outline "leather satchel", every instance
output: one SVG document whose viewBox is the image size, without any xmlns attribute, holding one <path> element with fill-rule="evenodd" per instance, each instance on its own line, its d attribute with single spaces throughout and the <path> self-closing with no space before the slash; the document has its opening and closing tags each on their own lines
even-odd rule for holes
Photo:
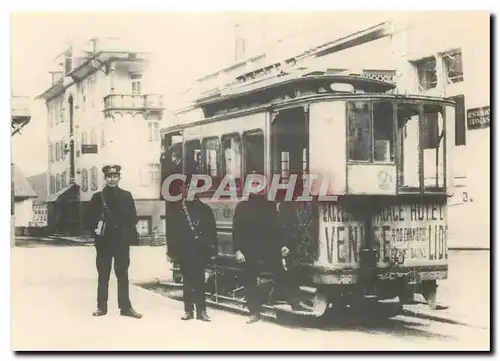
<svg viewBox="0 0 500 361">
<path fill-rule="evenodd" d="M 108 210 L 109 209 L 103 194 L 102 192 L 100 193 L 103 206 L 101 211 L 101 215 L 100 219 L 97 224 L 97 226 L 95 230 L 96 235 L 100 236 L 104 236 L 107 226 L 106 218 L 105 216 L 106 210 Z"/>
</svg>

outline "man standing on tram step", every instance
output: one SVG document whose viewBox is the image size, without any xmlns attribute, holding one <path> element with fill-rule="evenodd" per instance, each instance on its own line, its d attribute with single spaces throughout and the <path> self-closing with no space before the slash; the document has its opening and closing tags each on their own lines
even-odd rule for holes
<svg viewBox="0 0 500 361">
<path fill-rule="evenodd" d="M 217 237 L 216 221 L 211 208 L 195 197 L 192 201 L 187 199 L 188 189 L 184 181 L 173 181 L 170 188 L 172 196 L 182 195 L 181 201 L 169 203 L 166 209 L 166 222 L 167 256 L 170 260 L 175 261 L 179 264 L 183 280 L 183 300 L 185 313 L 181 320 L 190 320 L 194 318 L 194 306 L 196 306 L 197 319 L 207 322 L 211 321 L 206 311 L 205 288 L 205 273 L 207 264 L 211 258 L 216 257 Z"/>
<path fill-rule="evenodd" d="M 142 315 L 133 309 L 129 297 L 129 287 L 128 270 L 130 263 L 130 244 L 136 241 L 138 236 L 136 231 L 137 215 L 134 201 L 131 193 L 118 187 L 120 179 L 121 165 L 107 165 L 102 168 L 105 178 L 106 184 L 102 191 L 96 193 L 92 196 L 89 206 L 87 224 L 95 241 L 96 257 L 96 263 L 98 274 L 97 309 L 92 315 L 97 316 L 107 315 L 108 288 L 112 262 L 114 258 L 114 271 L 117 279 L 118 293 L 118 305 L 121 315 L 140 319 Z"/>
<path fill-rule="evenodd" d="M 258 262 L 262 262 L 272 269 L 274 263 L 280 262 L 281 258 L 280 251 L 282 247 L 282 234 L 276 206 L 262 194 L 250 194 L 248 200 L 239 202 L 235 210 L 233 221 L 233 245 L 236 255 L 236 261 L 243 265 L 243 279 L 248 308 L 250 313 L 250 317 L 247 323 L 253 323 L 261 320 L 261 299 L 258 292 L 257 284 L 259 275 L 262 268 Z"/>
</svg>

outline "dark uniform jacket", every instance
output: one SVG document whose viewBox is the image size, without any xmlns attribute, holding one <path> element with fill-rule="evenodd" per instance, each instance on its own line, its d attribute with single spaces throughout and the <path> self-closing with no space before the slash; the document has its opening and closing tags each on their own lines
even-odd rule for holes
<svg viewBox="0 0 500 361">
<path fill-rule="evenodd" d="M 209 259 L 217 254 L 217 229 L 214 215 L 210 207 L 198 199 L 191 201 L 186 201 L 186 205 L 195 231 L 193 232 L 190 227 L 185 213 L 182 207 L 182 201 L 169 203 L 166 208 L 166 226 L 167 252 L 168 256 L 180 262 L 187 261 L 193 261 L 208 262 Z"/>
<path fill-rule="evenodd" d="M 89 206 L 87 217 L 87 226 L 95 240 L 96 244 L 104 241 L 108 236 L 119 239 L 122 242 L 129 245 L 136 242 L 138 236 L 136 228 L 136 224 L 138 220 L 134 201 L 131 193 L 118 187 L 105 187 L 103 191 L 97 192 L 92 196 Z M 102 193 L 109 209 L 104 215 L 104 220 L 106 223 L 106 229 L 103 236 L 96 236 L 95 231 L 97 224 L 102 217 L 103 205 L 101 195 Z"/>
<path fill-rule="evenodd" d="M 238 250 L 242 252 L 248 262 L 253 262 L 259 260 L 275 263 L 281 259 L 281 246 L 287 246 L 280 221 L 275 204 L 269 201 L 263 196 L 250 194 L 248 201 L 241 201 L 236 207 L 233 220 L 233 247 L 234 251 Z"/>
</svg>

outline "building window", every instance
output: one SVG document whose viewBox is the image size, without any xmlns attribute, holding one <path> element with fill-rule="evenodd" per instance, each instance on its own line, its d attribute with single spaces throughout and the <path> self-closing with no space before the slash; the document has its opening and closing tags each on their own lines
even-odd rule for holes
<svg viewBox="0 0 500 361">
<path fill-rule="evenodd" d="M 160 164 L 158 163 L 152 163 L 148 164 L 148 183 L 151 185 L 159 186 L 160 184 L 161 179 L 160 168 Z"/>
<path fill-rule="evenodd" d="M 464 95 L 456 95 L 458 96 L 450 97 L 450 99 L 456 101 L 455 116 L 455 146 L 462 146 L 466 145 L 466 121 L 465 102 Z"/>
<path fill-rule="evenodd" d="M 132 87 L 132 94 L 135 95 L 139 95 L 141 94 L 141 90 L 142 74 L 136 73 L 131 73 L 130 76 Z"/>
<path fill-rule="evenodd" d="M 61 189 L 61 178 L 60 174 L 56 174 L 55 181 L 55 185 L 56 183 L 55 187 L 56 193 Z"/>
<path fill-rule="evenodd" d="M 61 143 L 57 142 L 55 144 L 56 147 L 55 152 L 55 157 L 56 161 L 59 161 L 61 157 L 60 154 L 61 154 L 60 151 L 60 144 Z"/>
<path fill-rule="evenodd" d="M 87 192 L 88 188 L 88 173 L 86 169 L 82 169 L 81 176 L 82 174 L 82 181 L 81 188 L 83 192 Z"/>
<path fill-rule="evenodd" d="M 60 155 L 61 160 L 64 160 L 66 155 L 65 148 L 65 144 L 66 146 L 65 142 L 60 142 L 60 147 L 61 157 Z"/>
<path fill-rule="evenodd" d="M 139 236 L 146 236 L 150 234 L 151 234 L 151 217 L 138 217 L 138 221 L 136 225 L 136 228 Z"/>
<path fill-rule="evenodd" d="M 61 175 L 61 188 L 63 188 L 67 186 L 67 173 L 65 172 L 64 171 Z"/>
<path fill-rule="evenodd" d="M 104 125 L 102 125 L 100 129 L 101 136 L 100 143 L 101 147 L 104 147 L 105 145 L 105 132 Z"/>
<path fill-rule="evenodd" d="M 424 91 L 435 88 L 437 85 L 436 60 L 435 57 L 428 57 L 430 58 L 425 58 L 418 61 L 414 62 L 414 65 L 417 71 L 419 91 Z"/>
<path fill-rule="evenodd" d="M 51 142 L 48 147 L 49 156 L 49 160 L 51 164 L 52 163 L 54 162 L 53 149 L 53 145 Z"/>
<path fill-rule="evenodd" d="M 459 50 L 455 50 L 443 54 L 442 56 L 445 69 L 445 73 L 446 79 L 447 84 L 455 83 L 464 81 L 463 69 L 462 58 L 462 52 Z"/>
<path fill-rule="evenodd" d="M 148 141 L 151 142 L 158 142 L 160 139 L 159 126 L 159 122 L 157 121 L 153 121 L 148 123 L 149 135 Z"/>
<path fill-rule="evenodd" d="M 98 189 L 98 173 L 96 165 L 91 168 L 91 190 L 94 191 Z"/>
</svg>

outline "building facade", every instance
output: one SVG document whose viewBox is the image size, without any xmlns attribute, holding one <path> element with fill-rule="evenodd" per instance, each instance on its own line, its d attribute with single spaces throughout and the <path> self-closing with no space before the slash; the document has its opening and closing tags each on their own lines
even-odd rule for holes
<svg viewBox="0 0 500 361">
<path fill-rule="evenodd" d="M 83 45 L 71 44 L 56 60 L 56 70 L 52 72 L 52 85 L 39 97 L 45 100 L 47 108 L 47 150 L 49 155 L 48 174 L 48 226 L 55 233 L 76 235 L 86 231 L 83 224 L 87 205 L 94 193 L 102 189 L 104 181 L 101 169 L 106 164 L 120 164 L 122 168 L 122 178 L 120 186 L 130 191 L 134 197 L 139 217 L 138 230 L 140 235 L 146 236 L 161 225 L 162 206 L 158 199 L 159 189 L 159 152 L 160 148 L 159 125 L 163 116 L 163 100 L 161 95 L 148 93 L 147 87 L 143 80 L 149 69 L 150 59 L 148 54 L 136 52 L 123 45 L 116 39 L 93 39 Z"/>
<path fill-rule="evenodd" d="M 394 53 L 398 62 L 396 69 L 398 74 L 397 83 L 400 92 L 416 93 L 450 98 L 456 101 L 455 124 L 455 147 L 448 156 L 452 163 L 453 176 L 455 180 L 454 194 L 449 203 L 448 213 L 449 225 L 449 247 L 456 248 L 488 249 L 490 242 L 490 92 L 490 15 L 486 12 L 427 12 L 423 13 L 415 12 L 405 18 L 401 18 L 394 26 L 393 43 Z"/>
</svg>

